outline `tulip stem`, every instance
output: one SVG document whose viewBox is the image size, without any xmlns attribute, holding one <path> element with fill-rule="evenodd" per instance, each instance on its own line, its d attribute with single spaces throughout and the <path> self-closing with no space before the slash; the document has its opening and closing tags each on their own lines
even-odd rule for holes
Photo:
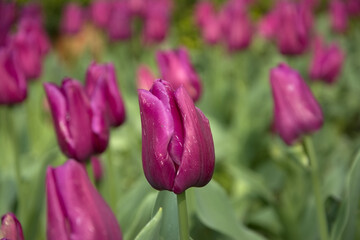
<svg viewBox="0 0 360 240">
<path fill-rule="evenodd" d="M 95 187 L 96 187 L 95 183 L 94 174 L 92 166 L 91 159 L 88 159 L 85 164 L 86 166 L 87 173 L 89 178 L 91 182 L 94 186 Z"/>
<path fill-rule="evenodd" d="M 186 196 L 185 191 L 182 193 L 177 195 L 178 212 L 179 226 L 180 240 L 189 240 L 189 236 L 188 219 L 187 209 L 186 200 Z"/>
<path fill-rule="evenodd" d="M 317 215 L 318 225 L 320 232 L 321 240 L 329 240 L 328 233 L 327 221 L 326 219 L 324 203 L 322 195 L 320 186 L 320 182 L 318 168 L 318 163 L 315 154 L 314 148 L 311 140 L 310 137 L 306 137 L 303 142 L 303 148 L 309 160 L 310 164 L 311 172 L 311 176 L 314 194 L 316 203 L 316 207 Z"/>
</svg>

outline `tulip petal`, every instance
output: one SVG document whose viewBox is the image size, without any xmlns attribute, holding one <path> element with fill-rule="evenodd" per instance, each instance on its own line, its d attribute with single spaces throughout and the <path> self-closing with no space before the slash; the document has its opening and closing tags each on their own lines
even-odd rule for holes
<svg viewBox="0 0 360 240">
<path fill-rule="evenodd" d="M 168 152 L 168 146 L 174 131 L 174 124 L 170 109 L 166 107 L 162 101 L 150 92 L 145 90 L 138 90 L 140 110 L 142 126 L 142 153 L 143 167 L 145 175 L 150 184 L 156 189 L 161 190 L 172 190 L 175 176 L 175 166 Z"/>
<path fill-rule="evenodd" d="M 75 156 L 75 144 L 71 136 L 69 129 L 69 119 L 67 111 L 67 105 L 66 100 L 60 88 L 58 88 L 55 84 L 49 83 L 44 83 L 44 87 L 50 107 L 55 128 L 58 142 L 62 151 L 68 156 Z"/>
<path fill-rule="evenodd" d="M 206 185 L 211 179 L 214 169 L 215 159 L 214 146 L 211 132 L 209 122 L 199 109 L 196 109 L 192 100 L 184 88 L 180 87 L 175 92 L 175 96 L 181 115 L 184 128 L 184 148 L 181 162 L 175 180 L 173 191 L 177 194 L 181 193 L 190 187 L 195 186 L 200 187 Z"/>
<path fill-rule="evenodd" d="M 6 213 L 1 219 L 0 238 L 6 240 L 6 239 L 13 240 L 24 240 L 24 238 L 22 228 L 20 223 L 16 217 L 13 213 Z"/>
<path fill-rule="evenodd" d="M 91 127 L 91 110 L 89 101 L 82 86 L 76 81 L 69 78 L 63 81 L 62 87 L 65 97 L 70 104 L 67 106 L 69 114 L 68 116 L 69 126 L 69 130 L 72 138 L 74 142 L 75 154 L 75 158 L 81 161 L 87 160 L 92 153 L 93 147 Z"/>
<path fill-rule="evenodd" d="M 68 239 L 77 240 L 89 240 L 102 239 L 106 240 L 117 239 L 122 239 L 120 228 L 114 215 L 109 207 L 91 183 L 83 165 L 73 160 L 68 160 L 64 165 L 55 169 L 49 169 L 48 174 L 52 174 L 53 176 L 49 178 L 53 185 L 49 185 L 48 189 L 53 191 L 52 186 L 56 189 L 58 201 L 55 201 L 52 206 L 56 208 L 62 208 L 62 216 L 58 216 L 68 223 Z M 48 228 L 57 227 L 48 222 Z M 60 239 L 55 236 L 53 238 L 49 238 L 53 236 L 48 236 L 48 239 Z M 60 207 L 56 205 L 60 203 Z"/>
</svg>

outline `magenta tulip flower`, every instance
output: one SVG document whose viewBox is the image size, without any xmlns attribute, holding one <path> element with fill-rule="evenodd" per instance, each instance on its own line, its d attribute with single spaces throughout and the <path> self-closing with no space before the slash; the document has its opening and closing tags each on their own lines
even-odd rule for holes
<svg viewBox="0 0 360 240">
<path fill-rule="evenodd" d="M 109 17 L 107 29 L 108 34 L 109 38 L 113 41 L 121 40 L 125 40 L 130 38 L 132 34 L 131 20 L 132 20 L 131 10 L 127 1 L 126 1 L 117 0 L 112 3 L 112 9 Z"/>
<path fill-rule="evenodd" d="M 102 162 L 100 158 L 98 157 L 93 156 L 92 158 L 91 156 L 91 162 L 92 168 L 94 175 L 95 180 L 96 182 L 100 182 L 103 176 L 103 171 Z"/>
<path fill-rule="evenodd" d="M 4 46 L 6 43 L 7 36 L 10 30 L 12 25 L 14 22 L 16 18 L 16 6 L 15 2 L 0 1 L 0 46 Z"/>
<path fill-rule="evenodd" d="M 146 7 L 144 13 L 144 21 L 143 38 L 144 42 L 149 44 L 158 43 L 164 40 L 167 34 L 169 28 L 171 11 L 172 6 L 171 1 L 167 0 L 154 0 L 150 1 L 147 1 Z"/>
<path fill-rule="evenodd" d="M 12 36 L 12 41 L 14 52 L 16 56 L 18 62 L 17 63 L 27 80 L 39 78 L 42 72 L 43 56 L 41 47 L 39 44 L 39 37 L 35 31 L 26 31 L 26 29 L 20 28 L 16 33 L 16 34 Z"/>
<path fill-rule="evenodd" d="M 103 103 L 98 100 L 93 106 L 86 94 L 84 89 L 78 81 L 69 78 L 65 78 L 60 88 L 54 84 L 50 83 L 44 83 L 45 90 L 51 111 L 59 145 L 64 154 L 79 161 L 85 161 L 89 159 L 92 154 L 103 152 L 107 147 L 109 135 L 109 130 L 101 107 L 99 108 Z M 97 93 L 97 99 L 102 100 L 102 95 Z"/>
<path fill-rule="evenodd" d="M 110 13 L 111 13 L 112 7 L 111 2 L 107 0 L 93 0 L 90 6 L 90 17 L 93 23 L 97 26 L 102 28 L 106 28 L 107 24 L 108 25 Z"/>
<path fill-rule="evenodd" d="M 331 24 L 332 28 L 335 32 L 342 33 L 346 31 L 348 23 L 348 17 L 347 6 L 345 2 L 344 1 L 336 0 L 332 0 L 330 4 L 330 10 Z"/>
<path fill-rule="evenodd" d="M 294 2 L 283 1 L 278 3 L 276 12 L 277 10 L 279 24 L 278 29 L 276 35 L 276 41 L 279 49 L 282 54 L 289 55 L 301 54 L 307 50 L 310 40 L 312 29 L 312 20 L 311 9 L 308 9 L 306 6 L 294 3 Z"/>
<path fill-rule="evenodd" d="M 200 110 L 195 107 L 193 102 L 184 87 L 180 87 L 174 91 L 170 84 L 165 81 L 159 80 L 154 83 L 150 91 L 138 89 L 141 120 L 142 124 L 142 157 L 144 173 L 151 186 L 158 190 L 167 190 L 180 194 L 190 187 L 201 187 L 207 184 L 211 180 L 214 169 L 215 158 L 213 141 L 209 121 Z"/>
<path fill-rule="evenodd" d="M 232 51 L 241 50 L 247 48 L 250 44 L 252 39 L 253 31 L 253 27 L 251 22 L 247 14 L 247 10 L 245 2 L 234 0 L 236 1 L 229 1 L 223 8 L 220 13 L 221 22 L 223 33 L 223 38 L 229 50 Z"/>
<path fill-rule="evenodd" d="M 202 1 L 197 4 L 195 11 L 195 20 L 200 29 L 202 36 L 206 43 L 213 44 L 218 43 L 221 38 L 222 35 L 221 30 L 221 22 L 219 17 L 214 8 L 213 4 L 210 2 L 206 1 Z"/>
<path fill-rule="evenodd" d="M 153 84 L 156 79 L 153 74 L 148 67 L 144 65 L 140 65 L 138 68 L 137 73 L 137 88 L 140 89 L 150 90 Z"/>
<path fill-rule="evenodd" d="M 274 127 L 286 144 L 290 145 L 299 139 L 302 135 L 316 131 L 323 125 L 323 117 L 321 109 L 310 90 L 297 71 L 292 69 L 284 63 L 282 63 L 270 70 L 270 80 L 274 104 Z"/>
<path fill-rule="evenodd" d="M 49 167 L 46 174 L 47 217 L 47 239 L 50 240 L 96 240 L 100 239 L 105 240 L 122 239 L 122 234 L 119 225 L 115 216 L 105 201 L 97 191 L 90 181 L 83 165 L 75 161 L 70 159 L 63 165 L 55 168 Z"/>
<path fill-rule="evenodd" d="M 82 27 L 84 22 L 84 14 L 83 10 L 81 6 L 75 3 L 68 3 L 63 10 L 62 15 L 60 28 L 62 33 L 71 35 L 74 34 L 78 33 Z"/>
<path fill-rule="evenodd" d="M 0 47 L 0 104 L 13 104 L 21 102 L 26 98 L 27 94 L 27 86 L 25 77 L 22 71 L 20 70 L 19 65 L 13 50 L 8 47 Z"/>
<path fill-rule="evenodd" d="M 318 38 L 315 43 L 315 47 L 313 57 L 310 68 L 310 77 L 314 80 L 322 80 L 327 83 L 331 83 L 335 82 L 341 71 L 344 60 L 344 54 L 338 45 L 334 43 L 328 46 L 327 46 Z"/>
<path fill-rule="evenodd" d="M 114 66 L 112 63 L 98 64 L 94 62 L 89 65 L 86 75 L 86 86 L 85 86 L 87 94 L 93 99 L 96 95 L 97 89 L 100 95 L 101 93 L 104 101 L 103 106 L 106 117 L 108 122 L 110 126 L 116 127 L 121 125 L 125 121 L 126 115 L 125 108 L 122 96 L 119 88 L 117 82 L 116 74 Z"/>
<path fill-rule="evenodd" d="M 24 240 L 24 238 L 21 224 L 13 213 L 8 213 L 4 215 L 3 215 L 1 219 L 0 235 L 0 239 L 9 240 Z"/>
<path fill-rule="evenodd" d="M 177 50 L 158 51 L 156 56 L 161 75 L 161 78 L 171 83 L 175 90 L 182 85 L 183 85 L 190 95 L 195 102 L 200 98 L 202 92 L 202 88 L 201 84 L 200 79 L 191 64 L 191 62 L 187 52 L 185 48 L 181 48 Z"/>
</svg>

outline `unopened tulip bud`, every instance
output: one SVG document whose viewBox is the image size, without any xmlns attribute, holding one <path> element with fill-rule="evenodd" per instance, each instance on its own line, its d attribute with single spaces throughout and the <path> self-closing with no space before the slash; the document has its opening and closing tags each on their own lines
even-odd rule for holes
<svg viewBox="0 0 360 240">
<path fill-rule="evenodd" d="M 200 80 L 192 65 L 189 57 L 187 52 L 185 48 L 181 48 L 177 50 L 159 51 L 157 54 L 157 60 L 161 75 L 161 78 L 166 81 L 170 82 L 174 89 L 179 88 L 182 84 L 194 101 L 197 101 L 200 97 L 202 92 L 202 88 Z"/>
<path fill-rule="evenodd" d="M 180 87 L 174 91 L 169 83 L 158 79 L 150 90 L 138 90 L 140 110 L 142 126 L 142 157 L 144 173 L 148 181 L 155 189 L 172 191 L 178 195 L 191 187 L 201 187 L 207 184 L 211 180 L 214 169 L 215 160 L 213 139 L 208 119 L 204 115 L 194 104 L 184 87 Z"/>
<path fill-rule="evenodd" d="M 299 74 L 299 73 L 283 63 L 270 70 L 270 80 L 274 104 L 274 125 L 275 129 L 287 145 L 291 145 L 305 134 L 313 132 L 319 129 L 323 123 L 323 117 L 321 109 L 308 87 Z"/>
<path fill-rule="evenodd" d="M 105 240 L 122 239 L 122 234 L 119 225 L 115 216 L 105 201 L 97 191 L 89 179 L 84 166 L 76 161 L 70 159 L 64 165 L 54 168 L 48 167 L 46 175 L 47 216 L 47 240 L 62 240 L 77 239 L 88 240 L 101 239 Z"/>
<path fill-rule="evenodd" d="M 68 3 L 63 10 L 61 22 L 61 26 L 60 26 L 62 33 L 67 34 L 75 34 L 79 32 L 84 22 L 84 16 L 83 9 L 78 4 L 74 3 Z"/>
<path fill-rule="evenodd" d="M 102 93 L 104 101 L 103 105 L 105 107 L 104 111 L 109 124 L 114 127 L 120 126 L 125 120 L 126 116 L 125 108 L 122 96 L 119 88 L 117 82 L 116 74 L 114 66 L 112 63 L 98 64 L 94 62 L 89 65 L 86 75 L 86 86 L 85 86 L 87 94 L 93 99 L 96 92 L 96 89 Z"/>
<path fill-rule="evenodd" d="M 75 80 L 68 78 L 63 81 L 61 88 L 51 83 L 44 83 L 45 90 L 52 114 L 54 124 L 57 135 L 58 142 L 62 150 L 66 156 L 73 158 L 79 161 L 87 161 L 91 155 L 96 153 L 100 153 L 104 151 L 107 145 L 109 132 L 108 126 L 102 118 L 102 113 L 96 108 L 92 108 L 91 104 L 81 84 Z"/>
<path fill-rule="evenodd" d="M 21 102 L 26 98 L 27 94 L 27 88 L 25 76 L 18 66 L 18 61 L 17 61 L 13 51 L 8 47 L 2 47 L 0 50 L 0 104 L 13 104 Z"/>
<path fill-rule="evenodd" d="M 150 90 L 153 84 L 156 79 L 153 74 L 148 67 L 144 65 L 140 65 L 137 71 L 137 88 L 140 89 Z"/>
<path fill-rule="evenodd" d="M 1 217 L 0 237 L 0 239 L 5 240 L 24 240 L 24 238 L 21 224 L 13 213 L 8 213 Z"/>
<path fill-rule="evenodd" d="M 315 46 L 313 57 L 310 68 L 310 77 L 314 80 L 322 80 L 327 83 L 331 83 L 335 82 L 341 71 L 344 60 L 344 54 L 337 44 L 334 43 L 328 46 L 326 46 L 320 39 L 316 39 Z"/>
</svg>

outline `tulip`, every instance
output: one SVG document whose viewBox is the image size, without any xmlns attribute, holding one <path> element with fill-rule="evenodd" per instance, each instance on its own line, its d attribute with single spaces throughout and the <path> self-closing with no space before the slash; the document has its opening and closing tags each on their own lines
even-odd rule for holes
<svg viewBox="0 0 360 240">
<path fill-rule="evenodd" d="M 115 41 L 118 40 L 125 40 L 130 38 L 132 34 L 131 25 L 131 10 L 127 1 L 120 1 L 118 0 L 112 3 L 112 10 L 110 14 L 109 20 L 107 28 L 108 34 L 111 40 Z"/>
<path fill-rule="evenodd" d="M 91 104 L 81 84 L 75 80 L 66 77 L 63 82 L 61 87 L 57 87 L 55 84 L 49 83 L 44 84 L 45 90 L 51 111 L 59 145 L 64 154 L 79 161 L 86 161 L 93 154 L 102 152 L 106 149 L 108 142 L 109 129 L 103 116 L 102 107 L 97 107 L 102 104 L 101 100 L 102 94 L 95 93 L 97 101 L 96 104 Z"/>
<path fill-rule="evenodd" d="M 34 19 L 28 18 L 22 18 L 19 23 L 19 32 L 23 32 L 25 35 L 29 35 L 34 36 L 35 42 L 34 48 L 39 47 L 41 55 L 43 56 L 49 51 L 50 47 L 50 41 L 45 30 L 44 29 L 41 22 L 38 21 Z"/>
<path fill-rule="evenodd" d="M 90 7 L 90 16 L 92 21 L 95 25 L 99 27 L 104 28 L 106 27 L 109 21 L 109 18 L 111 10 L 111 2 L 110 2 L 106 0 L 93 0 Z"/>
<path fill-rule="evenodd" d="M 215 158 L 213 141 L 209 121 L 200 110 L 195 107 L 193 102 L 184 87 L 180 87 L 174 91 L 169 83 L 165 81 L 157 80 L 149 91 L 142 89 L 138 90 L 141 120 L 142 126 L 142 159 L 144 172 L 147 179 L 151 186 L 158 190 L 168 190 L 180 195 L 188 188 L 195 186 L 200 187 L 204 186 L 211 180 L 214 169 Z"/>
<path fill-rule="evenodd" d="M 206 42 L 210 44 L 214 44 L 218 42 L 220 40 L 221 34 L 221 23 L 213 6 L 210 2 L 205 1 L 201 1 L 196 8 L 195 13 L 195 20 L 198 26 L 199 26 L 202 33 L 203 38 Z"/>
<path fill-rule="evenodd" d="M 278 20 L 280 24 L 279 29 L 276 35 L 276 41 L 281 53 L 287 55 L 291 55 L 300 54 L 307 50 L 309 43 L 311 34 L 312 24 L 312 18 L 310 9 L 302 5 L 290 2 L 283 1 L 278 4 L 277 7 Z"/>
<path fill-rule="evenodd" d="M 21 11 L 20 17 L 21 21 L 23 19 L 31 19 L 37 21 L 38 23 L 42 23 L 43 21 L 43 16 L 42 9 L 41 5 L 37 3 L 32 2 L 30 3 L 29 3 L 24 6 L 23 7 Z"/>
<path fill-rule="evenodd" d="M 346 4 L 345 2 L 337 0 L 333 0 L 330 4 L 330 10 L 331 24 L 332 28 L 335 32 L 342 33 L 346 31 L 348 23 L 348 16 Z"/>
<path fill-rule="evenodd" d="M 124 122 L 126 117 L 125 108 L 121 93 L 118 86 L 117 81 L 115 69 L 112 63 L 100 64 L 93 62 L 88 68 L 86 75 L 86 91 L 90 98 L 94 98 L 97 89 L 102 93 L 103 101 L 104 101 L 103 106 L 109 125 L 115 127 L 120 126 Z"/>
<path fill-rule="evenodd" d="M 79 32 L 84 22 L 84 16 L 83 9 L 78 4 L 74 3 L 68 3 L 63 10 L 62 15 L 61 22 L 61 26 L 60 26 L 62 33 L 71 35 Z"/>
<path fill-rule="evenodd" d="M 279 23 L 280 25 L 277 9 L 275 8 L 267 14 L 259 21 L 258 26 L 258 32 L 263 38 L 271 40 L 271 39 L 275 39 L 277 32 L 277 31 L 279 28 Z"/>
<path fill-rule="evenodd" d="M 143 36 L 144 42 L 150 44 L 154 43 L 158 43 L 164 40 L 168 31 L 170 21 L 171 3 L 169 0 L 155 0 L 153 1 L 147 1 L 146 9 L 144 13 L 144 23 Z"/>
<path fill-rule="evenodd" d="M 161 75 L 161 78 L 171 83 L 175 90 L 182 85 L 183 85 L 190 95 L 195 102 L 200 98 L 202 90 L 200 79 L 195 71 L 192 66 L 187 52 L 185 48 L 181 48 L 177 50 L 161 51 L 157 51 L 157 60 Z"/>
<path fill-rule="evenodd" d="M 137 71 L 137 88 L 140 89 L 150 90 L 153 84 L 156 79 L 153 74 L 148 67 L 144 65 L 140 65 Z"/>
<path fill-rule="evenodd" d="M 0 46 L 4 46 L 6 43 L 7 36 L 9 31 L 10 31 L 11 27 L 14 22 L 16 18 L 16 6 L 15 2 L 8 2 L 1 0 L 0 3 Z"/>
<path fill-rule="evenodd" d="M 24 28 L 20 28 L 13 37 L 12 40 L 14 52 L 17 58 L 19 67 L 24 74 L 27 79 L 36 79 L 41 75 L 42 71 L 42 63 L 43 59 L 42 46 L 40 45 L 38 33 L 34 31 L 28 31 Z"/>
<path fill-rule="evenodd" d="M 315 46 L 313 57 L 310 68 L 310 77 L 314 80 L 319 79 L 324 81 L 328 83 L 333 83 L 337 78 L 341 71 L 344 59 L 344 55 L 342 51 L 336 43 L 332 44 L 329 46 L 325 46 L 320 39 L 316 39 Z"/>
<path fill-rule="evenodd" d="M 13 213 L 8 213 L 4 215 L 3 215 L 1 219 L 0 238 L 1 239 L 8 240 L 6 239 L 13 240 L 24 240 L 24 238 L 21 224 Z"/>
<path fill-rule="evenodd" d="M 360 0 L 348 0 L 347 3 L 347 12 L 350 14 L 348 15 L 355 16 L 359 16 L 360 14 Z"/>
<path fill-rule="evenodd" d="M 246 7 L 245 2 L 239 1 L 229 1 L 227 5 L 225 5 L 220 13 L 221 24 L 223 30 L 224 40 L 228 47 L 229 51 L 241 50 L 247 48 L 251 42 L 253 32 L 252 25 L 248 16 Z"/>
<path fill-rule="evenodd" d="M 63 240 L 78 239 L 87 240 L 104 239 L 102 240 L 122 239 L 122 234 L 118 223 L 115 216 L 112 212 L 110 208 L 92 184 L 88 177 L 85 169 L 83 165 L 75 161 L 70 159 L 63 165 L 55 168 L 49 167 L 46 173 L 47 218 L 47 240 Z"/>
<path fill-rule="evenodd" d="M 12 104 L 22 102 L 26 98 L 27 94 L 27 87 L 25 78 L 23 74 L 18 65 L 18 60 L 17 62 L 16 57 L 13 52 L 9 47 L 2 47 L 0 50 L 0 104 Z"/>
<path fill-rule="evenodd" d="M 270 80 L 274 104 L 274 127 L 286 144 L 291 145 L 303 135 L 317 130 L 323 125 L 323 117 L 321 109 L 310 90 L 297 71 L 292 69 L 284 63 L 282 63 L 270 70 Z"/>
</svg>

